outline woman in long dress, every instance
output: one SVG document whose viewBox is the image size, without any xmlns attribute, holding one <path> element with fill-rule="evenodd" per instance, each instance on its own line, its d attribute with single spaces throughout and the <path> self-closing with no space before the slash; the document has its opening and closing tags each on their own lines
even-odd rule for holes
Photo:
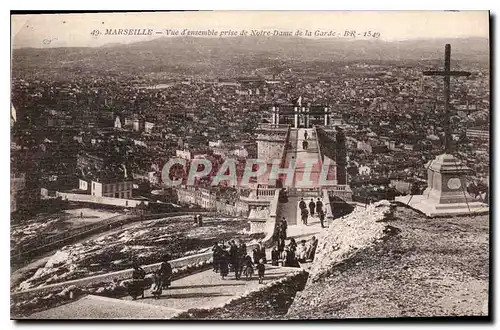
<svg viewBox="0 0 500 330">
<path fill-rule="evenodd" d="M 134 264 L 134 270 L 132 274 L 132 281 L 129 285 L 128 287 L 128 291 L 129 295 L 134 299 L 132 300 L 136 300 L 138 296 L 142 296 L 143 299 L 144 297 L 144 289 L 145 281 L 144 279 L 146 274 L 142 267 L 141 268 L 138 264 Z"/>
<path fill-rule="evenodd" d="M 154 277 L 154 282 L 153 287 L 151 291 L 155 299 L 159 299 L 162 293 L 163 287 L 162 279 L 162 275 L 160 270 L 159 270 L 155 272 Z"/>
<path fill-rule="evenodd" d="M 213 247 L 212 249 L 213 255 L 213 271 L 217 273 L 219 270 L 220 260 L 222 252 L 222 249 L 218 242 L 216 242 Z"/>
<path fill-rule="evenodd" d="M 161 277 L 162 288 L 166 289 L 170 286 L 172 278 L 173 272 L 172 273 L 172 268 L 168 261 L 164 261 L 161 265 L 159 270 L 159 274 Z"/>
<path fill-rule="evenodd" d="M 223 249 L 219 258 L 219 269 L 221 276 L 222 279 L 225 279 L 229 272 L 229 261 L 230 257 L 228 251 L 225 249 Z"/>
<path fill-rule="evenodd" d="M 280 257 L 280 251 L 279 251 L 277 246 L 274 246 L 271 252 L 271 257 L 272 263 L 270 263 L 274 266 L 278 266 Z"/>
</svg>

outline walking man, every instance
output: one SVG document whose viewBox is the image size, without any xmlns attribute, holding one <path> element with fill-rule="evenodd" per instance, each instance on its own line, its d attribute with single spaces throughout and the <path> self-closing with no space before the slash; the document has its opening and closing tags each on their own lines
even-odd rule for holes
<svg viewBox="0 0 500 330">
<path fill-rule="evenodd" d="M 325 214 L 324 210 L 321 209 L 319 213 L 321 227 L 324 228 L 325 228 L 324 223 L 325 218 Z"/>
<path fill-rule="evenodd" d="M 299 203 L 299 208 L 302 210 L 306 208 L 306 204 L 304 200 L 303 199 L 302 197 Z"/>
<path fill-rule="evenodd" d="M 309 204 L 309 209 L 311 216 L 314 216 L 315 208 L 316 205 L 313 199 L 312 198 Z"/>
<path fill-rule="evenodd" d="M 240 274 L 239 271 L 240 267 L 239 266 L 239 254 L 238 256 L 239 248 L 238 246 L 234 241 L 230 248 L 229 254 L 232 266 L 234 270 L 236 279 L 239 279 Z"/>
<path fill-rule="evenodd" d="M 307 140 L 308 138 L 308 134 L 307 129 L 304 133 L 304 140 Z"/>
<path fill-rule="evenodd" d="M 219 242 L 216 242 L 213 247 L 212 249 L 213 255 L 213 271 L 217 273 L 218 273 L 219 269 L 220 258 L 222 254 L 222 249 L 220 245 L 219 247 Z"/>
<path fill-rule="evenodd" d="M 315 253 L 318 245 L 318 239 L 314 236 L 313 235 L 310 245 L 310 249 L 308 255 L 309 253 L 308 259 L 314 260 Z"/>
<path fill-rule="evenodd" d="M 323 205 L 323 204 L 320 198 L 318 198 L 316 202 L 316 212 L 319 213 L 322 211 Z"/>
<path fill-rule="evenodd" d="M 169 262 L 169 257 L 165 256 L 159 270 L 159 273 L 161 277 L 161 287 L 166 289 L 167 288 L 171 285 L 172 277 L 173 275 L 172 268 Z"/>
<path fill-rule="evenodd" d="M 305 208 L 301 210 L 301 215 L 303 224 L 306 225 L 307 225 L 308 216 L 308 212 L 307 208 Z"/>
<path fill-rule="evenodd" d="M 247 255 L 247 248 L 245 243 L 240 243 L 240 245 L 238 249 L 238 264 L 239 268 L 238 271 L 238 275 L 237 279 L 240 279 L 242 273 L 245 260 L 245 259 Z"/>
</svg>

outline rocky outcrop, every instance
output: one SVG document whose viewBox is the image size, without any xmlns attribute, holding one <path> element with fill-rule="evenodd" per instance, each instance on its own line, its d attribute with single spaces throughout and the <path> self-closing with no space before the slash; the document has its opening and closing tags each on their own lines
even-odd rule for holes
<svg viewBox="0 0 500 330">
<path fill-rule="evenodd" d="M 314 263 L 310 278 L 304 290 L 298 293 L 284 319 L 323 319 L 450 316 L 488 316 L 489 268 L 489 216 L 470 216 L 445 219 L 429 219 L 410 209 L 398 206 L 394 209 L 379 204 L 370 206 L 365 211 L 360 210 L 336 223 L 323 238 L 322 251 Z"/>
<path fill-rule="evenodd" d="M 334 266 L 350 258 L 359 251 L 372 245 L 384 236 L 384 230 L 386 225 L 381 222 L 385 217 L 390 215 L 391 210 L 390 203 L 386 201 L 382 201 L 371 205 L 366 208 L 357 207 L 351 214 L 334 221 L 332 226 L 319 237 L 319 243 L 314 262 L 310 270 L 310 281 L 315 282 L 323 277 L 328 276 Z"/>
</svg>

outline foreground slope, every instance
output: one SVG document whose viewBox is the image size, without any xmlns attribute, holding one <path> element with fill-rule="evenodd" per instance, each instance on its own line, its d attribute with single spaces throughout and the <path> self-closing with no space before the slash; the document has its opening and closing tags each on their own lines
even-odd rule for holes
<svg viewBox="0 0 500 330">
<path fill-rule="evenodd" d="M 330 228 L 322 243 L 329 251 L 315 261 L 305 290 L 298 293 L 285 318 L 321 318 L 413 317 L 469 315 L 488 315 L 489 247 L 489 215 L 469 216 L 441 219 L 428 219 L 412 210 L 398 206 L 392 217 L 381 219 L 379 215 L 358 213 L 350 215 Z M 372 228 L 357 231 L 342 233 L 348 227 Z M 359 235 L 373 235 L 371 242 L 365 237 Z M 383 225 L 382 234 L 376 224 Z M 335 250 L 344 251 L 338 254 Z"/>
</svg>

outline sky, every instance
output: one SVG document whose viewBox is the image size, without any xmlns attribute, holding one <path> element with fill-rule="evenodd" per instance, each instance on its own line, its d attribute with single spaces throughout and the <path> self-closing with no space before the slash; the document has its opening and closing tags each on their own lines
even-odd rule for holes
<svg viewBox="0 0 500 330">
<path fill-rule="evenodd" d="M 214 29 L 218 31 L 230 30 L 277 30 L 294 32 L 298 30 L 323 31 L 331 30 L 342 33 L 346 30 L 355 30 L 362 33 L 370 31 L 379 33 L 382 40 L 397 40 L 428 38 L 479 37 L 489 38 L 489 13 L 485 11 L 371 11 L 213 11 L 202 12 L 163 12 L 141 13 L 108 13 L 11 15 L 11 32 L 13 48 L 28 47 L 44 48 L 51 47 L 95 47 L 110 43 L 127 43 L 148 40 L 162 35 L 145 36 L 103 35 L 106 29 L 152 29 L 156 32 L 168 29 L 187 30 L 199 30 Z M 95 30 L 99 30 L 101 35 L 97 36 L 91 34 Z"/>
</svg>

